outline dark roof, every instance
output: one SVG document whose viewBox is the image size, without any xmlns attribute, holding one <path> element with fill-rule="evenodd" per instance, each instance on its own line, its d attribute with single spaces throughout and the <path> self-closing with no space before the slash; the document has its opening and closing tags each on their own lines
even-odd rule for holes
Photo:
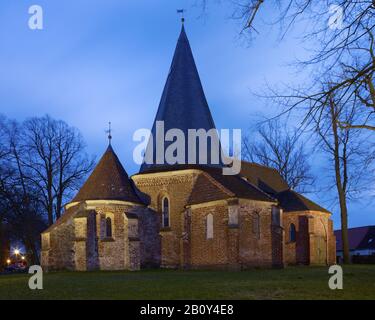
<svg viewBox="0 0 375 320">
<path fill-rule="evenodd" d="M 241 198 L 256 200 L 263 201 L 269 201 L 274 202 L 277 200 L 261 190 L 239 175 L 223 175 L 220 169 L 210 168 L 206 170 L 212 177 L 226 188 L 232 192 L 236 197 Z"/>
<path fill-rule="evenodd" d="M 250 182 L 269 194 L 275 194 L 282 191 L 289 189 L 287 182 L 282 178 L 280 174 L 276 169 L 253 163 L 242 161 L 241 166 L 241 175 L 247 178 Z"/>
<path fill-rule="evenodd" d="M 268 201 L 272 202 L 276 200 L 266 193 L 238 175 L 223 175 L 222 168 L 217 168 L 208 166 L 196 165 L 164 165 L 166 166 L 154 167 L 140 174 L 143 174 L 191 169 L 197 169 L 206 172 L 213 180 L 208 181 L 206 178 L 198 178 L 193 189 L 193 191 L 188 204 L 193 204 L 234 197 L 263 201 Z M 218 184 L 214 184 L 215 180 Z M 204 188 L 208 186 L 207 190 Z"/>
<path fill-rule="evenodd" d="M 375 226 L 367 226 L 363 227 L 352 228 L 348 229 L 349 247 L 350 250 L 369 249 L 375 249 Z M 334 232 L 336 239 L 336 250 L 342 250 L 342 234 L 340 229 Z"/>
<path fill-rule="evenodd" d="M 187 205 L 190 205 L 225 199 L 235 196 L 233 193 L 222 186 L 220 186 L 218 182 L 208 175 L 203 174 L 198 176 L 193 188 L 189 199 Z"/>
<path fill-rule="evenodd" d="M 329 211 L 320 206 L 307 198 L 296 192 L 292 190 L 286 190 L 276 194 L 276 198 L 278 199 L 280 205 L 285 212 L 300 211 L 319 211 L 329 213 Z"/>
<path fill-rule="evenodd" d="M 97 165 L 72 202 L 88 200 L 118 200 L 127 201 L 135 203 L 143 203 L 138 196 L 133 183 L 129 178 L 125 170 L 119 160 L 112 147 L 109 146 Z"/>
<path fill-rule="evenodd" d="M 148 164 L 144 163 L 140 168 L 140 172 L 144 172 L 151 167 L 157 167 L 156 160 L 156 121 L 164 121 L 164 131 L 166 132 L 170 129 L 180 129 L 188 138 L 188 129 L 205 129 L 206 131 L 216 128 L 205 96 L 188 39 L 183 25 L 181 31 L 174 54 L 172 62 L 153 125 L 152 130 L 153 139 L 149 141 L 147 148 L 153 150 L 153 164 Z M 185 152 L 186 158 L 184 163 L 188 163 L 188 144 L 185 140 Z M 210 158 L 211 153 L 207 151 L 208 163 L 217 166 L 221 166 L 221 164 L 213 164 Z M 165 151 L 172 142 L 168 142 L 162 141 Z M 197 146 L 197 152 L 196 163 L 199 163 L 199 149 Z M 207 150 L 210 151 L 211 145 L 210 139 L 207 144 Z"/>
</svg>

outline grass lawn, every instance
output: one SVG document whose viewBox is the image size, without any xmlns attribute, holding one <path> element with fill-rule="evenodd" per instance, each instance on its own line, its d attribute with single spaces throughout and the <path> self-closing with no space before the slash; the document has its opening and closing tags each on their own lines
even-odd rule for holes
<svg viewBox="0 0 375 320">
<path fill-rule="evenodd" d="M 0 299 L 342 299 L 375 299 L 375 265 L 353 265 L 344 267 L 344 290 L 329 290 L 328 285 L 329 276 L 327 267 L 289 267 L 283 270 L 257 269 L 239 272 L 219 271 L 190 271 L 168 270 L 145 270 L 137 272 L 64 272 L 48 273 L 44 275 L 44 290 L 29 290 L 28 285 L 29 274 L 9 275 L 0 275 Z"/>
</svg>

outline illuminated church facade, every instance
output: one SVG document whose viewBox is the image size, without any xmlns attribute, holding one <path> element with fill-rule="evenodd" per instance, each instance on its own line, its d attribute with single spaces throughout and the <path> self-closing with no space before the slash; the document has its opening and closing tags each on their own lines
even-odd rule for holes
<svg viewBox="0 0 375 320">
<path fill-rule="evenodd" d="M 221 164 L 160 165 L 143 163 L 139 173 L 129 177 L 110 144 L 96 167 L 76 196 L 66 205 L 64 214 L 42 234 L 41 264 L 45 270 L 67 269 L 72 270 L 136 270 L 147 267 L 180 268 L 223 268 L 240 269 L 257 266 L 268 267 L 283 267 L 287 265 L 327 265 L 335 263 L 336 256 L 335 239 L 330 212 L 290 188 L 276 170 L 255 163 L 241 162 L 241 173 L 223 176 Z M 215 125 L 208 106 L 187 36 L 183 25 L 152 130 L 155 134 L 156 121 L 163 121 L 165 128 L 177 128 L 186 134 L 189 129 L 214 129 Z M 149 143 L 148 148 L 155 148 L 155 141 Z"/>
</svg>

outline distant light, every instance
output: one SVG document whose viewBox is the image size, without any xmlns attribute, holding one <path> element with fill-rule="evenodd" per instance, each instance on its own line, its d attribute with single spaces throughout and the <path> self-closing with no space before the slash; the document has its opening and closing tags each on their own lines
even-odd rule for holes
<svg viewBox="0 0 375 320">
<path fill-rule="evenodd" d="M 15 249 L 14 252 L 15 256 L 16 255 L 20 254 L 20 250 L 19 249 Z"/>
<path fill-rule="evenodd" d="M 12 262 L 10 261 L 12 260 L 8 259 L 6 260 L 7 264 L 10 264 Z"/>
<path fill-rule="evenodd" d="M 22 258 L 20 259 L 25 260 L 25 257 L 23 256 L 20 257 Z"/>
</svg>

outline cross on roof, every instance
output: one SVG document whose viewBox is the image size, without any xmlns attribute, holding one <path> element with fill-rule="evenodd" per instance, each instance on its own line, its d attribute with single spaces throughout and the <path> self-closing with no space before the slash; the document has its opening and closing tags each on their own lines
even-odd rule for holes
<svg viewBox="0 0 375 320">
<path fill-rule="evenodd" d="M 109 145 L 111 145 L 112 136 L 111 133 L 112 132 L 111 127 L 111 122 L 109 122 L 108 125 L 108 130 L 106 130 L 106 132 L 108 135 Z"/>
<path fill-rule="evenodd" d="M 181 21 L 183 24 L 185 20 L 184 16 L 184 12 L 187 10 L 183 9 L 177 9 L 177 13 L 181 15 Z"/>
</svg>

